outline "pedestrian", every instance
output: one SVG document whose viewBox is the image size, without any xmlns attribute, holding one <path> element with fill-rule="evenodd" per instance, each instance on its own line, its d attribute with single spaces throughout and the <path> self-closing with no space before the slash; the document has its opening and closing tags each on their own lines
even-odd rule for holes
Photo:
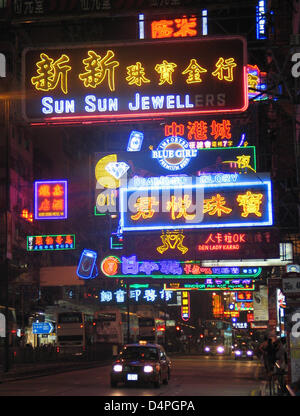
<svg viewBox="0 0 300 416">
<path fill-rule="evenodd" d="M 280 372 L 284 373 L 286 371 L 287 367 L 287 360 L 286 343 L 286 339 L 283 337 L 277 339 L 274 344 L 275 350 L 275 354 L 276 362 Z"/>
<path fill-rule="evenodd" d="M 261 345 L 259 348 L 263 355 L 262 357 L 267 375 L 270 376 L 273 370 L 276 360 L 276 352 L 275 347 L 271 338 L 267 338 Z"/>
</svg>

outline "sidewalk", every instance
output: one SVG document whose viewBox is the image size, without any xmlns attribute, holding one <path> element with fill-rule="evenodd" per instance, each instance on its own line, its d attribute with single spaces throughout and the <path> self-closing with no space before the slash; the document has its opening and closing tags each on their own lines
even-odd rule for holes
<svg viewBox="0 0 300 416">
<path fill-rule="evenodd" d="M 7 372 L 3 372 L 0 375 L 0 382 L 7 382 L 16 380 L 25 379 L 46 375 L 55 374 L 62 372 L 69 371 L 74 371 L 80 369 L 90 368 L 107 365 L 111 363 L 111 360 L 105 360 L 103 361 L 80 361 L 58 362 L 38 363 L 18 364 L 11 367 Z"/>
</svg>

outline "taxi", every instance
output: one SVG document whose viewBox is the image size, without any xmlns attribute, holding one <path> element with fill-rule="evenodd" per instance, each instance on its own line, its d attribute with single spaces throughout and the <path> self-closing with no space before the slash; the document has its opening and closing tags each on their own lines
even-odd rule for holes
<svg viewBox="0 0 300 416">
<path fill-rule="evenodd" d="M 171 362 L 164 349 L 160 344 L 151 344 L 141 340 L 139 343 L 133 344 L 126 344 L 122 349 L 112 365 L 110 380 L 111 387 L 116 387 L 118 383 L 128 383 L 135 384 L 144 383 L 151 384 L 158 388 L 160 387 L 162 383 L 167 384 L 170 378 L 171 366 Z"/>
</svg>

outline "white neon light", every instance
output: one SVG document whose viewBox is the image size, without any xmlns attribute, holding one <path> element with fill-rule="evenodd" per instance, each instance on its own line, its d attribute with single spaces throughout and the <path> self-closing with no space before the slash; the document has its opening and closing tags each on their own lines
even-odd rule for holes
<svg viewBox="0 0 300 416">
<path fill-rule="evenodd" d="M 208 13 L 207 9 L 203 9 L 201 15 L 202 13 L 202 35 L 204 35 L 204 36 L 208 35 L 208 20 L 207 15 L 208 17 Z"/>
<path fill-rule="evenodd" d="M 144 20 L 144 14 L 139 14 L 139 39 L 145 39 L 145 28 L 144 23 L 145 25 Z"/>
</svg>

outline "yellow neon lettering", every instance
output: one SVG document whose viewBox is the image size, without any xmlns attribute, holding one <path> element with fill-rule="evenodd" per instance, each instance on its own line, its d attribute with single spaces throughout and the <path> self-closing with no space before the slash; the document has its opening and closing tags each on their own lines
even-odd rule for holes
<svg viewBox="0 0 300 416">
<path fill-rule="evenodd" d="M 168 201 L 167 204 L 166 209 L 171 212 L 171 217 L 174 221 L 174 219 L 184 217 L 185 219 L 192 220 L 195 216 L 195 214 L 187 214 L 187 210 L 191 205 L 192 201 L 189 199 L 189 195 L 184 195 L 184 198 L 178 197 L 178 202 L 176 202 L 176 198 L 175 196 L 171 196 L 171 201 Z M 176 217 L 175 212 L 179 212 L 178 213 Z"/>
<path fill-rule="evenodd" d="M 128 84 L 131 85 L 136 84 L 134 85 L 141 86 L 143 82 L 144 83 L 150 83 L 150 80 L 145 77 L 145 71 L 140 62 L 136 62 L 136 63 L 137 64 L 126 67 L 128 76 L 126 77 L 126 81 L 128 81 Z"/>
<path fill-rule="evenodd" d="M 115 68 L 119 66 L 119 61 L 112 61 L 112 58 L 115 56 L 113 51 L 108 50 L 106 54 L 103 58 L 95 52 L 90 50 L 88 53 L 88 58 L 83 59 L 83 63 L 85 67 L 85 72 L 79 75 L 79 79 L 83 82 L 85 87 L 90 87 L 95 88 L 102 83 L 107 75 L 109 89 L 114 92 L 115 88 Z"/>
<path fill-rule="evenodd" d="M 171 85 L 173 84 L 172 78 L 172 74 L 177 66 L 175 63 L 170 63 L 165 60 L 164 59 L 162 64 L 158 64 L 155 66 L 155 70 L 160 76 L 159 85 L 161 85 L 165 83 L 167 83 Z"/>
<path fill-rule="evenodd" d="M 222 215 L 222 213 L 227 214 L 228 214 L 233 210 L 225 206 L 226 205 L 226 201 L 224 197 L 223 197 L 219 194 L 215 195 L 217 196 L 213 196 L 209 199 L 204 199 L 204 208 L 203 212 L 210 214 L 208 215 L 213 215 L 217 214 L 218 218 Z"/>
<path fill-rule="evenodd" d="M 182 72 L 183 76 L 184 74 L 188 74 L 188 77 L 186 81 L 187 84 L 196 83 L 201 83 L 202 81 L 201 77 L 201 73 L 206 73 L 207 71 L 206 69 L 201 67 L 197 62 L 196 59 L 192 58 L 190 61 L 190 63 L 186 69 Z"/>
<path fill-rule="evenodd" d="M 248 215 L 252 213 L 261 218 L 262 214 L 260 211 L 260 205 L 262 204 L 263 194 L 260 193 L 256 194 L 252 193 L 251 191 L 247 191 L 246 194 L 241 195 L 243 194 L 238 195 L 237 199 L 238 205 L 243 207 L 243 211 L 241 214 L 242 217 L 248 217 Z"/>
<path fill-rule="evenodd" d="M 70 61 L 68 55 L 62 54 L 60 58 L 55 61 L 46 54 L 41 52 L 40 56 L 41 60 L 36 63 L 38 76 L 31 77 L 31 82 L 37 90 L 45 91 L 54 90 L 57 86 L 60 80 L 60 86 L 63 93 L 68 94 L 67 73 L 71 70 L 71 66 L 65 64 Z"/>
<path fill-rule="evenodd" d="M 140 219 L 141 217 L 144 219 L 152 218 L 156 210 L 152 209 L 152 206 L 158 206 L 159 204 L 155 197 L 139 197 L 134 205 L 137 209 L 137 213 L 136 214 L 131 216 L 131 219 L 136 220 Z"/>
<path fill-rule="evenodd" d="M 223 80 L 223 79 L 229 82 L 233 81 L 233 68 L 237 66 L 233 58 L 224 59 L 223 57 L 220 57 L 217 62 L 216 65 L 217 69 L 213 72 L 212 71 L 212 75 L 217 77 L 219 80 Z"/>
</svg>

